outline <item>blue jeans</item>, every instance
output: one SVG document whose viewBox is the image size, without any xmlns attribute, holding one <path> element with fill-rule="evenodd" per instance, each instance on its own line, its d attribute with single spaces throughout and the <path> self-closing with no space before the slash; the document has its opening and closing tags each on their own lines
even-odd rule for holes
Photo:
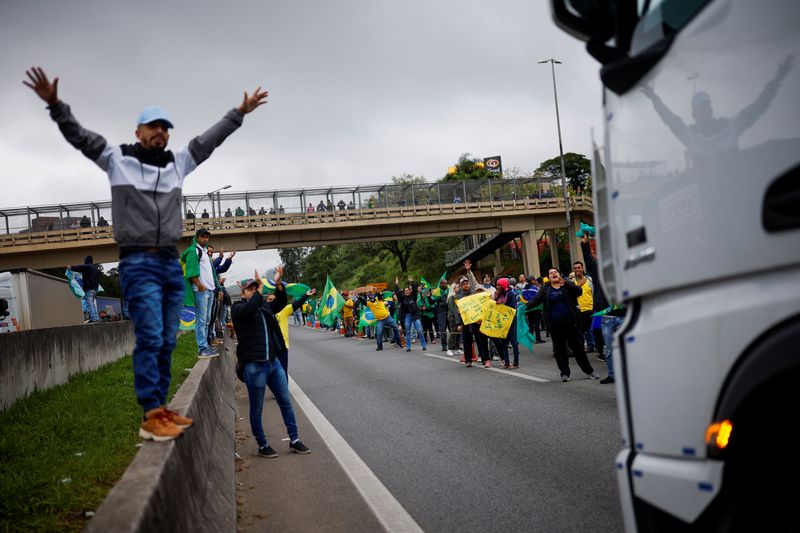
<svg viewBox="0 0 800 533">
<path fill-rule="evenodd" d="M 608 376 L 614 377 L 613 363 L 612 359 L 613 343 L 613 333 L 620 327 L 625 318 L 607 315 L 601 318 L 601 329 L 605 346 L 605 353 L 608 370 Z"/>
<path fill-rule="evenodd" d="M 420 338 L 422 347 L 426 349 L 426 341 L 422 329 L 421 320 L 418 318 L 414 320 L 411 314 L 406 314 L 404 317 L 404 323 L 406 339 L 406 347 L 409 351 L 411 347 L 411 328 L 413 326 L 417 333 L 418 338 Z"/>
<path fill-rule="evenodd" d="M 89 318 L 90 322 L 98 322 L 99 320 L 98 312 L 96 304 L 96 290 L 90 290 L 85 291 L 84 299 L 88 308 Z"/>
<path fill-rule="evenodd" d="M 375 338 L 377 342 L 377 346 L 382 349 L 383 345 L 383 333 L 386 326 L 394 330 L 394 339 L 396 344 L 400 345 L 400 337 L 398 328 L 396 323 L 392 317 L 390 316 L 382 320 L 377 320 L 375 324 Z"/>
<path fill-rule="evenodd" d="M 179 320 L 184 294 L 184 283 L 182 270 L 177 259 L 150 253 L 134 253 L 123 258 L 119 264 L 119 272 L 122 291 L 133 323 L 136 340 L 133 354 L 134 385 L 138 401 L 145 412 L 165 405 L 171 377 L 171 355 L 176 343 Z"/>
<path fill-rule="evenodd" d="M 208 348 L 208 324 L 212 307 L 214 291 L 208 290 L 200 293 L 194 286 L 193 288 L 195 299 L 195 314 L 196 318 L 195 325 L 195 333 L 198 352 Z"/>
<path fill-rule="evenodd" d="M 251 429 L 259 447 L 267 446 L 268 442 L 263 429 L 262 415 L 266 386 L 270 389 L 274 395 L 279 406 L 290 440 L 294 441 L 299 438 L 295 415 L 292 406 L 288 389 L 288 380 L 282 366 L 278 360 L 270 361 L 250 362 L 245 365 L 243 373 L 248 392 L 249 404 L 249 414 Z"/>
</svg>

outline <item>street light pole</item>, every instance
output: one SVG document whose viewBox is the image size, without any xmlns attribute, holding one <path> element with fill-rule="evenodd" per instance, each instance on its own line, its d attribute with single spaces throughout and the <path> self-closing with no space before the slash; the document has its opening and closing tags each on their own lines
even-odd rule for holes
<svg viewBox="0 0 800 533">
<path fill-rule="evenodd" d="M 197 201 L 194 207 L 193 212 L 197 218 L 197 209 L 199 205 L 200 202 L 207 196 L 209 196 L 213 203 L 213 195 L 218 192 L 224 190 L 231 188 L 231 185 L 226 185 L 226 186 L 219 188 L 204 195 Z"/>
<path fill-rule="evenodd" d="M 550 63 L 551 65 L 554 93 L 555 107 L 557 122 L 558 137 L 560 156 L 560 160 L 562 184 L 562 190 L 564 198 L 568 235 L 570 231 L 571 222 L 570 207 L 567 192 L 564 157 L 561 133 L 560 124 L 560 119 L 558 106 L 556 82 L 554 64 L 560 64 L 563 62 L 550 58 L 552 59 L 543 60 L 538 62 L 539 64 Z"/>
</svg>

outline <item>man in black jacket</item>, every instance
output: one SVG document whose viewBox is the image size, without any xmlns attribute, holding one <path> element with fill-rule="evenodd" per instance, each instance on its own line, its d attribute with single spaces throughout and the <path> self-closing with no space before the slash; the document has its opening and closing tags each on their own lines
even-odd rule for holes
<svg viewBox="0 0 800 533">
<path fill-rule="evenodd" d="M 69 268 L 73 271 L 82 274 L 82 287 L 84 291 L 84 297 L 89 313 L 89 323 L 95 323 L 99 322 L 99 318 L 95 299 L 99 286 L 99 268 L 93 262 L 93 256 L 89 255 L 85 257 L 85 261 L 83 265 L 70 265 Z"/>
<path fill-rule="evenodd" d="M 241 301 L 234 304 L 231 314 L 234 328 L 238 339 L 237 350 L 237 372 L 247 387 L 250 407 L 249 414 L 251 429 L 259 447 L 258 452 L 259 456 L 272 458 L 278 455 L 269 445 L 263 430 L 262 417 L 265 390 L 267 385 L 273 393 L 280 408 L 289 437 L 291 451 L 302 454 L 310 453 L 309 449 L 300 441 L 295 417 L 288 390 L 288 381 L 282 366 L 277 359 L 278 354 L 286 351 L 286 345 L 275 314 L 285 307 L 288 301 L 284 287 L 280 280 L 283 273 L 283 265 L 275 268 L 275 299 L 269 302 L 263 297 L 264 284 L 256 271 L 254 279 L 241 282 Z"/>
<path fill-rule="evenodd" d="M 421 322 L 421 314 L 417 302 L 418 293 L 416 284 L 410 275 L 408 279 L 410 285 L 406 287 L 401 291 L 399 287 L 399 278 L 396 278 L 395 293 L 397 296 L 400 313 L 400 323 L 403 324 L 406 342 L 406 352 L 410 352 L 412 343 L 411 334 L 412 327 L 416 329 L 417 335 L 421 342 L 422 349 L 424 352 L 427 348 L 426 340 L 423 333 Z"/>
</svg>

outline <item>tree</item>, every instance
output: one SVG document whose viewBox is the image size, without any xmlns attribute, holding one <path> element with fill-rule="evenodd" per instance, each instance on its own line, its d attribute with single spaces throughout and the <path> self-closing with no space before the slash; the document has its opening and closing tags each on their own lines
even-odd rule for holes
<svg viewBox="0 0 800 533">
<path fill-rule="evenodd" d="M 586 192 L 590 191 L 591 162 L 584 155 L 571 152 L 564 154 L 564 164 L 568 187 L 575 192 Z M 539 172 L 550 180 L 561 180 L 561 164 L 560 155 L 542 162 L 536 172 Z"/>
<path fill-rule="evenodd" d="M 281 261 L 284 266 L 284 276 L 287 281 L 294 282 L 298 281 L 303 277 L 306 256 L 308 255 L 308 249 L 300 247 L 298 248 L 282 248 L 278 250 Z"/>
<path fill-rule="evenodd" d="M 456 181 L 483 180 L 498 177 L 484 167 L 483 160 L 468 153 L 465 153 L 460 156 L 458 161 L 454 167 L 455 172 L 450 172 L 443 177 L 441 181 Z"/>
<path fill-rule="evenodd" d="M 424 176 L 416 176 L 408 173 L 404 173 L 399 176 L 392 176 L 392 184 L 397 185 L 402 185 L 421 184 L 428 182 Z"/>
<path fill-rule="evenodd" d="M 375 251 L 387 251 L 393 255 L 398 260 L 402 274 L 408 273 L 408 263 L 416 240 L 404 240 L 400 241 L 396 240 L 390 240 L 388 241 L 381 241 L 373 243 L 369 243 L 365 245 Z"/>
</svg>

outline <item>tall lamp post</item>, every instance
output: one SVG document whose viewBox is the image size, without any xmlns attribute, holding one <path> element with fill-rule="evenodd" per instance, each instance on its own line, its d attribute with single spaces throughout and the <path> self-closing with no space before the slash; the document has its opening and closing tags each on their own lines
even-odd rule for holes
<svg viewBox="0 0 800 533">
<path fill-rule="evenodd" d="M 551 58 L 537 62 L 540 64 L 550 63 L 552 75 L 553 83 L 555 107 L 557 122 L 558 139 L 559 145 L 561 173 L 562 185 L 562 191 L 564 200 L 567 226 L 567 236 L 571 236 L 571 221 L 570 206 L 567 191 L 567 184 L 565 170 L 565 165 L 559 115 L 556 82 L 554 65 L 563 63 L 561 61 Z M 573 261 L 575 257 L 575 251 L 570 248 Z"/>
<path fill-rule="evenodd" d="M 558 139 L 559 145 L 562 185 L 562 189 L 565 205 L 568 232 L 571 224 L 570 207 L 567 192 L 564 157 L 560 124 L 560 119 L 558 106 L 556 82 L 554 67 L 554 64 L 561 64 L 562 62 L 551 58 L 537 62 L 540 64 L 550 63 L 551 65 L 554 93 L 555 107 L 557 122 Z"/>
<path fill-rule="evenodd" d="M 197 217 L 197 209 L 199 205 L 199 203 L 206 197 L 204 196 L 209 196 L 213 203 L 213 195 L 218 192 L 224 190 L 231 188 L 231 185 L 226 185 L 222 187 L 210 192 L 205 195 L 202 196 L 196 203 L 193 210 L 193 212 Z"/>
</svg>

